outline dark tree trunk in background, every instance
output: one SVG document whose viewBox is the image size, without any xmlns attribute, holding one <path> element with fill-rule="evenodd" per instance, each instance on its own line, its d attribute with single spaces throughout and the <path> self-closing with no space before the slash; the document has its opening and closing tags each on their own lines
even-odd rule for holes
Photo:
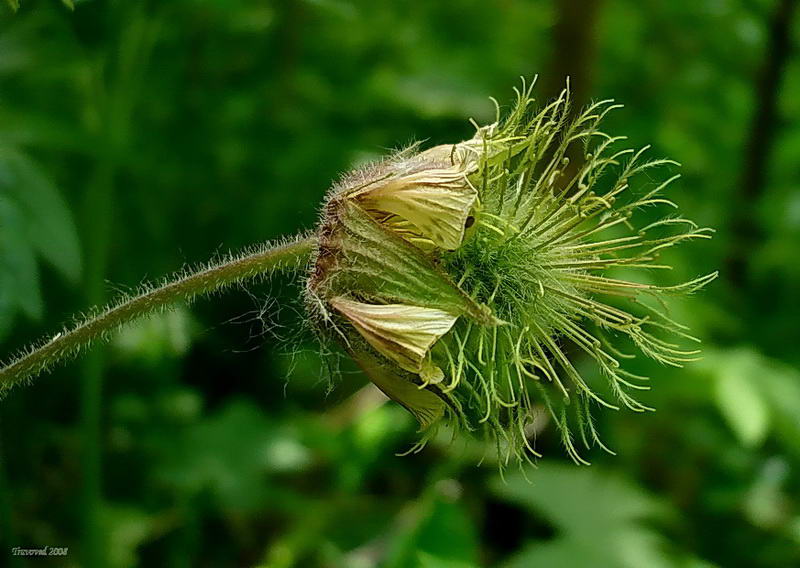
<svg viewBox="0 0 800 568">
<path fill-rule="evenodd" d="M 556 22 L 553 30 L 551 59 L 543 79 L 542 100 L 548 100 L 554 98 L 563 90 L 569 77 L 572 105 L 569 113 L 574 117 L 580 110 L 590 100 L 594 76 L 595 58 L 597 42 L 597 24 L 603 0 L 556 0 Z M 582 149 L 577 145 L 572 145 L 567 152 L 569 164 L 563 173 L 562 180 L 567 180 L 577 173 L 583 161 Z"/>
<path fill-rule="evenodd" d="M 556 13 L 557 19 L 553 30 L 552 55 L 543 83 L 543 93 L 548 99 L 558 95 L 565 85 L 567 76 L 569 77 L 573 101 L 573 112 L 588 102 L 590 97 L 597 40 L 596 26 L 600 12 L 602 0 L 556 0 Z"/>
<path fill-rule="evenodd" d="M 726 264 L 727 277 L 738 288 L 742 288 L 746 283 L 748 268 L 748 259 L 763 236 L 756 218 L 758 201 L 764 192 L 769 160 L 775 137 L 778 98 L 783 77 L 792 49 L 791 38 L 792 25 L 797 6 L 797 0 L 779 0 L 768 24 L 768 41 L 764 60 L 757 76 L 754 97 L 754 113 L 752 117 L 748 137 L 745 143 L 739 187 L 734 199 L 731 241 L 732 245 Z"/>
</svg>

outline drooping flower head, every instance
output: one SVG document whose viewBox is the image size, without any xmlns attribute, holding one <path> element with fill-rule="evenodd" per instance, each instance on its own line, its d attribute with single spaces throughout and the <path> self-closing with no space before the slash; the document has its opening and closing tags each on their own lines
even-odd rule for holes
<svg viewBox="0 0 800 568">
<path fill-rule="evenodd" d="M 622 364 L 630 347 L 666 365 L 679 366 L 698 354 L 680 344 L 697 340 L 667 314 L 663 296 L 693 292 L 713 279 L 716 273 L 671 286 L 658 286 L 635 273 L 670 267 L 658 264 L 659 251 L 689 239 L 709 238 L 711 232 L 674 213 L 677 206 L 660 194 L 678 175 L 653 184 L 650 172 L 676 164 L 668 160 L 644 160 L 645 150 L 619 148 L 625 137 L 611 137 L 598 129 L 602 118 L 615 107 L 610 100 L 592 104 L 571 118 L 569 90 L 539 109 L 524 84 L 509 115 L 477 130 L 473 139 L 420 152 L 417 145 L 345 176 L 329 194 L 318 232 L 319 244 L 307 284 L 308 306 L 323 333 L 341 343 L 379 388 L 414 414 L 424 430 L 444 419 L 466 430 L 488 434 L 509 457 L 535 453 L 525 430 L 539 409 L 546 409 L 561 432 L 563 443 L 574 460 L 581 461 L 572 439 L 577 433 L 586 445 L 600 443 L 589 412 L 593 406 L 647 410 L 630 392 L 647 388 L 644 378 L 626 371 Z M 579 352 L 594 360 L 607 386 L 588 381 L 572 361 Z M 653 220 L 654 207 L 672 211 Z M 571 166 L 568 155 L 580 157 Z M 624 268 L 624 278 L 613 273 Z"/>
</svg>

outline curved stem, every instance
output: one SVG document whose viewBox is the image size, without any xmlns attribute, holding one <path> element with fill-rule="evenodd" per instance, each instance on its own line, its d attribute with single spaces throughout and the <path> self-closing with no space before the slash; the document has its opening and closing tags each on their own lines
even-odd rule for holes
<svg viewBox="0 0 800 568">
<path fill-rule="evenodd" d="M 238 255 L 230 255 L 222 260 L 196 269 L 178 273 L 158 286 L 147 286 L 137 295 L 120 299 L 82 321 L 49 339 L 31 347 L 0 369 L 0 394 L 4 393 L 17 384 L 32 378 L 56 364 L 74 356 L 96 340 L 106 340 L 120 327 L 140 318 L 171 307 L 181 301 L 189 301 L 200 295 L 220 290 L 232 284 L 262 276 L 273 271 L 296 266 L 309 254 L 315 242 L 313 237 L 298 238 L 278 245 L 261 245 Z"/>
</svg>

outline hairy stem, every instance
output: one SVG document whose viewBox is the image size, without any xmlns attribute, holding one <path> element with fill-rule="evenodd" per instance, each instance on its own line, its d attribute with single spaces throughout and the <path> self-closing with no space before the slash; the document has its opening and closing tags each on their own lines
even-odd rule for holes
<svg viewBox="0 0 800 568">
<path fill-rule="evenodd" d="M 218 262 L 192 270 L 179 273 L 159 286 L 148 286 L 138 295 L 122 298 L 72 327 L 29 349 L 0 369 L 0 394 L 21 382 L 32 378 L 56 364 L 73 356 L 96 340 L 105 340 L 121 326 L 151 314 L 171 307 L 180 301 L 188 301 L 198 296 L 220 290 L 232 284 L 255 278 L 278 270 L 295 266 L 308 255 L 315 243 L 311 236 L 276 245 L 262 245 L 238 255 L 231 255 Z"/>
</svg>

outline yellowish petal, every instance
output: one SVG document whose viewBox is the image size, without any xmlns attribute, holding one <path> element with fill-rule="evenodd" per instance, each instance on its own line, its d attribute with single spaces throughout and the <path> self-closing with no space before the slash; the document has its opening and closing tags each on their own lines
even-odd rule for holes
<svg viewBox="0 0 800 568">
<path fill-rule="evenodd" d="M 424 373 L 427 380 L 434 379 L 441 380 L 440 370 L 435 370 L 428 358 L 429 351 L 435 342 L 452 328 L 458 317 L 441 310 L 400 304 L 376 305 L 353 301 L 343 297 L 336 297 L 331 300 L 331 305 L 349 320 L 366 341 L 380 353 L 395 362 L 403 369 L 418 374 Z"/>
<path fill-rule="evenodd" d="M 451 168 L 430 169 L 400 176 L 375 185 L 367 191 L 360 193 L 357 197 L 364 207 L 369 210 L 392 213 L 408 221 L 415 226 L 419 233 L 440 247 L 450 250 L 456 249 L 462 243 L 466 221 L 477 198 L 477 191 L 469 184 L 463 171 L 458 168 Z"/>
<path fill-rule="evenodd" d="M 387 213 L 376 219 L 381 224 L 420 249 L 429 253 L 434 251 L 437 247 L 435 243 L 430 239 L 422 235 L 416 227 L 407 220 L 397 215 Z"/>
</svg>

